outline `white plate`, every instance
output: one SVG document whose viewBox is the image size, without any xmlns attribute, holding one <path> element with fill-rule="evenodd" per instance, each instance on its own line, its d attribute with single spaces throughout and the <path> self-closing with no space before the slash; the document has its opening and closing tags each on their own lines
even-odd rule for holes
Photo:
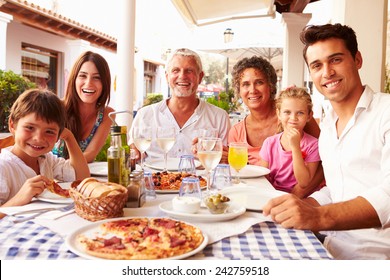
<svg viewBox="0 0 390 280">
<path fill-rule="evenodd" d="M 38 200 L 46 202 L 63 204 L 72 203 L 74 199 L 70 198 L 66 198 L 53 193 L 47 190 L 44 190 L 37 198 Z M 71 182 L 60 182 L 62 183 L 57 183 L 64 189 L 69 189 L 71 185 Z"/>
<path fill-rule="evenodd" d="M 242 168 L 238 174 L 240 176 L 238 177 L 243 179 L 247 178 L 247 179 L 251 178 L 255 178 L 260 177 L 266 175 L 270 173 L 270 170 L 264 167 L 255 165 L 246 165 L 243 169 Z M 232 167 L 231 170 L 231 175 L 236 177 L 237 173 Z"/>
<path fill-rule="evenodd" d="M 146 166 L 153 169 L 159 170 L 163 170 L 164 168 L 165 162 L 164 164 L 164 159 L 153 159 L 146 162 L 145 161 L 145 166 Z M 178 171 L 179 161 L 180 163 L 180 158 L 168 158 L 167 161 L 167 169 L 170 171 Z M 196 160 L 195 161 L 195 168 L 197 168 L 201 166 L 201 165 L 200 161 Z"/>
<path fill-rule="evenodd" d="M 211 214 L 207 208 L 201 207 L 199 211 L 195 214 L 181 213 L 174 210 L 172 206 L 172 201 L 165 201 L 159 205 L 160 210 L 164 212 L 173 218 L 180 219 L 187 221 L 196 222 L 217 222 L 231 220 L 245 213 L 246 209 L 242 206 L 238 204 L 232 203 L 231 204 L 228 209 L 228 212 L 223 214 Z"/>
<path fill-rule="evenodd" d="M 120 218 L 110 219 L 92 223 L 82 227 L 74 231 L 66 237 L 65 242 L 69 249 L 74 253 L 78 255 L 87 259 L 91 259 L 95 260 L 99 259 L 101 260 L 104 258 L 100 258 L 87 254 L 82 246 L 78 241 L 77 243 L 77 236 L 81 234 L 89 237 L 93 237 L 99 234 L 100 236 L 102 233 L 100 225 L 105 222 L 124 219 L 128 219 L 132 217 L 124 217 Z M 195 249 L 187 253 L 169 258 L 165 258 L 164 260 L 184 259 L 193 255 L 201 251 L 207 246 L 208 242 L 208 236 L 202 233 L 204 238 L 202 243 Z"/>
<path fill-rule="evenodd" d="M 107 177 L 108 175 L 108 166 L 107 162 L 93 162 L 88 164 L 91 175 L 92 176 L 102 176 Z"/>
<path fill-rule="evenodd" d="M 277 197 L 286 193 L 281 191 L 265 189 L 260 186 L 257 187 L 253 186 L 239 186 L 235 187 L 227 187 L 221 190 L 221 193 L 230 198 L 232 202 L 242 205 L 248 210 L 262 210 L 263 206 L 272 198 Z"/>
<path fill-rule="evenodd" d="M 179 189 L 177 190 L 156 190 L 154 191 L 158 194 L 175 194 L 179 193 Z M 201 186 L 201 190 L 203 190 L 207 189 L 207 186 L 203 186 L 202 188 Z"/>
</svg>

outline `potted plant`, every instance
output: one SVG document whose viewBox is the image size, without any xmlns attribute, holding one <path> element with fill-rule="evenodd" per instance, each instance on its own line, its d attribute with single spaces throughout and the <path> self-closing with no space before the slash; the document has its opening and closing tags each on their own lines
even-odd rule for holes
<svg viewBox="0 0 390 280">
<path fill-rule="evenodd" d="M 36 88 L 36 84 L 31 82 L 26 78 L 11 71 L 6 71 L 0 70 L 0 132 L 8 132 L 8 118 L 11 108 L 13 104 L 21 93 L 28 89 L 32 88 Z"/>
</svg>

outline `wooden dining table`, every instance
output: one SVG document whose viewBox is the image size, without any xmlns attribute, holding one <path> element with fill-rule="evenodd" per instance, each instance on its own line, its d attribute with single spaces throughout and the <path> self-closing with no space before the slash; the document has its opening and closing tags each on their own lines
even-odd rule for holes
<svg viewBox="0 0 390 280">
<path fill-rule="evenodd" d="M 213 222 L 193 221 L 187 221 L 201 229 L 208 237 L 209 242 L 202 250 L 186 258 L 194 260 L 221 259 L 230 260 L 254 260 L 258 259 L 271 260 L 296 260 L 300 259 L 313 260 L 325 259 L 329 261 L 332 257 L 322 244 L 311 231 L 307 230 L 286 229 L 275 223 L 261 213 L 247 211 L 241 215 L 230 220 Z M 0 260 L 12 260 L 85 259 L 85 256 L 81 256 L 69 247 L 68 238 L 74 231 L 94 223 L 83 219 L 73 212 L 55 219 L 42 215 L 34 219 L 19 223 L 13 223 L 13 216 L 7 216 L 0 220 Z M 167 213 L 160 208 L 161 204 L 172 199 L 177 194 L 173 193 L 167 194 L 158 193 L 156 199 L 148 201 L 140 208 L 124 208 L 124 217 L 142 216 L 147 217 L 170 217 Z M 248 186 L 261 188 L 271 193 L 274 189 L 263 175 L 258 177 L 242 179 L 240 186 L 244 188 Z M 97 177 L 102 180 L 107 180 L 103 177 Z"/>
</svg>

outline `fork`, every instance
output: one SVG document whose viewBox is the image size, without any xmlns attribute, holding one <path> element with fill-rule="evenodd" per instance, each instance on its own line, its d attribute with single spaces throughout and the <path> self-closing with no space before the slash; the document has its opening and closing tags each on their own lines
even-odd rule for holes
<svg viewBox="0 0 390 280">
<path fill-rule="evenodd" d="M 30 220 L 43 214 L 48 212 L 56 210 L 56 211 L 65 212 L 70 210 L 74 208 L 74 202 L 63 207 L 55 208 L 37 209 L 38 212 L 30 216 L 18 218 L 12 221 L 15 223 L 18 223 Z M 34 211 L 35 212 L 34 210 L 28 210 L 30 211 L 21 212 L 17 213 L 17 215 L 24 214 Z"/>
</svg>

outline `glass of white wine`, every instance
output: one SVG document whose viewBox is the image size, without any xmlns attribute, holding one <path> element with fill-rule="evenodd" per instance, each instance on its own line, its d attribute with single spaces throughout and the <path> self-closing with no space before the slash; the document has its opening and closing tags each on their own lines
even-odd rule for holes
<svg viewBox="0 0 390 280">
<path fill-rule="evenodd" d="M 150 147 L 152 139 L 152 130 L 150 126 L 145 126 L 139 127 L 135 126 L 133 130 L 133 141 L 136 147 L 140 152 L 141 156 L 141 167 L 143 171 L 144 169 L 144 154 L 146 150 Z"/>
<path fill-rule="evenodd" d="M 197 154 L 200 161 L 202 165 L 206 170 L 207 182 L 207 190 L 210 195 L 211 191 L 211 181 L 210 177 L 211 172 L 219 163 L 222 157 L 222 153 L 223 149 L 222 140 L 221 138 L 211 137 L 203 137 L 198 140 Z"/>
<path fill-rule="evenodd" d="M 165 127 L 158 127 L 157 134 L 157 143 L 159 147 L 163 150 L 164 154 L 164 167 L 163 171 L 167 171 L 167 155 L 174 145 L 176 140 L 176 128 L 174 127 L 167 127 L 163 126 Z"/>
<path fill-rule="evenodd" d="M 240 183 L 239 171 L 247 165 L 248 157 L 248 152 L 247 143 L 233 142 L 229 144 L 228 159 L 228 161 L 231 167 L 236 171 L 236 175 L 234 178 L 233 183 L 238 184 Z"/>
</svg>

